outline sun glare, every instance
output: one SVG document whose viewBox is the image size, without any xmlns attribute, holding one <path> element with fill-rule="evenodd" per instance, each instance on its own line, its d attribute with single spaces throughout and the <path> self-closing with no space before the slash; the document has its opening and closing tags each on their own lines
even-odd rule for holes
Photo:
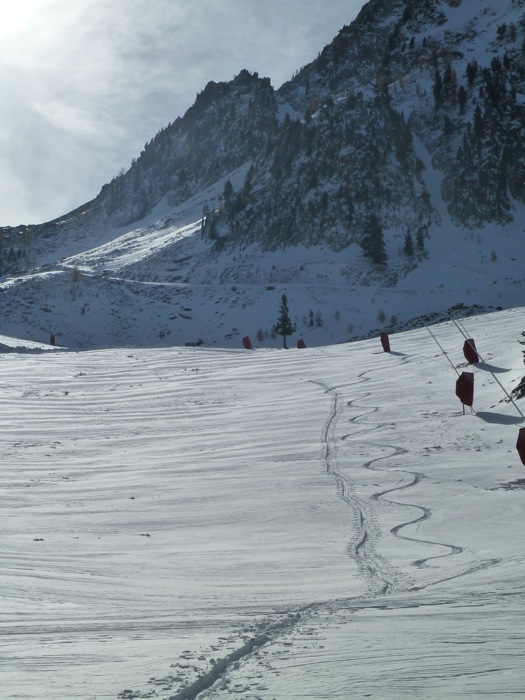
<svg viewBox="0 0 525 700">
<path fill-rule="evenodd" d="M 49 5 L 49 0 L 17 0 L 17 2 L 3 3 L 0 4 L 0 36 L 12 35 L 26 28 L 31 19 L 38 10 L 45 9 L 46 5 Z"/>
</svg>

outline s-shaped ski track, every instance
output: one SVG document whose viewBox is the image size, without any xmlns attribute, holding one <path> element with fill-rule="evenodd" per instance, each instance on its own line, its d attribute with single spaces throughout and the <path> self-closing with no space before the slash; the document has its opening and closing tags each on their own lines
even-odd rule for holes
<svg viewBox="0 0 525 700">
<path fill-rule="evenodd" d="M 388 454 L 358 464 L 356 470 L 361 469 L 392 473 L 391 469 L 381 469 L 380 463 L 408 453 L 403 446 L 370 442 L 365 439 L 390 424 L 376 419 L 381 410 L 379 405 L 362 405 L 373 393 L 365 391 L 358 399 L 344 400 L 343 389 L 362 385 L 370 380 L 367 370 L 358 376 L 357 381 L 348 385 L 332 386 L 320 381 L 311 381 L 331 397 L 329 412 L 321 433 L 321 459 L 326 473 L 335 483 L 337 495 L 352 511 L 353 533 L 346 547 L 347 556 L 356 562 L 359 574 L 365 579 L 367 594 L 356 597 L 314 602 L 292 609 L 278 611 L 250 626 L 252 636 L 238 632 L 238 647 L 222 658 L 213 661 L 208 672 L 197 677 L 195 681 L 170 696 L 170 700 L 194 700 L 203 692 L 210 689 L 240 663 L 257 653 L 259 648 L 272 644 L 296 628 L 306 626 L 310 616 L 321 610 L 334 614 L 339 610 L 379 606 L 386 595 L 419 591 L 441 582 L 466 575 L 494 564 L 494 560 L 481 563 L 453 576 L 433 581 L 418 587 L 407 574 L 397 569 L 376 550 L 381 534 L 375 504 L 384 501 L 402 508 L 419 510 L 417 517 L 406 520 L 389 529 L 392 536 L 411 542 L 445 549 L 445 552 L 418 559 L 413 562 L 415 568 L 422 568 L 431 560 L 462 553 L 464 549 L 458 545 L 418 538 L 402 533 L 404 529 L 427 520 L 433 515 L 429 506 L 395 501 L 388 495 L 416 487 L 424 478 L 423 473 L 402 469 L 397 470 L 412 477 L 407 483 L 374 493 L 371 497 L 363 498 L 357 494 L 357 479 L 343 473 L 339 448 L 347 439 L 361 436 L 368 447 L 388 448 Z M 348 409 L 359 409 L 359 414 L 348 417 L 348 422 L 355 430 L 338 436 L 338 428 Z"/>
</svg>

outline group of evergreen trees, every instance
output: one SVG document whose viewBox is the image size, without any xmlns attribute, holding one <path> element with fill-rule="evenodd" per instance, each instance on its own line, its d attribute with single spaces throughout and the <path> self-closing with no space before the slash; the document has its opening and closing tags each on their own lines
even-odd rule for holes
<svg viewBox="0 0 525 700">
<path fill-rule="evenodd" d="M 13 246 L 0 250 L 0 275 L 10 274 L 18 271 L 20 266 L 25 267 L 27 266 L 29 260 L 27 251 L 20 248 L 15 249 Z"/>
<path fill-rule="evenodd" d="M 502 25 L 498 29 L 498 39 L 507 43 L 502 56 L 495 55 L 488 66 L 483 67 L 474 59 L 467 63 L 464 76 L 457 76 L 449 61 L 444 67 L 435 62 L 433 91 L 436 114 L 443 114 L 443 157 L 454 145 L 456 158 L 444 172 L 443 189 L 451 214 L 463 224 L 473 227 L 488 221 L 504 223 L 512 220 L 511 197 L 525 202 L 525 150 L 521 125 L 524 121 L 525 109 L 516 96 L 522 91 L 525 78 L 525 67 L 523 63 L 523 49 L 516 44 L 517 27 Z"/>
<path fill-rule="evenodd" d="M 408 225 L 412 228 L 429 225 L 432 212 L 420 173 L 422 166 L 414 151 L 411 131 L 402 113 L 395 110 L 390 100 L 382 94 L 369 101 L 360 93 L 350 93 L 346 101 L 314 100 L 306 106 L 305 119 L 293 118 L 287 114 L 270 135 L 266 147 L 259 150 L 246 186 L 239 190 L 228 181 L 222 193 L 220 206 L 211 214 L 207 210 L 203 236 L 213 242 L 215 251 L 258 243 L 264 251 L 295 245 L 311 246 L 325 244 L 333 250 L 342 250 L 354 242 L 360 243 L 364 232 L 364 246 L 373 261 L 384 262 L 386 258 L 373 233 L 369 242 L 364 231 L 368 212 L 377 211 L 376 206 L 380 203 L 382 216 L 393 230 Z M 409 212 L 410 222 L 404 215 Z"/>
</svg>

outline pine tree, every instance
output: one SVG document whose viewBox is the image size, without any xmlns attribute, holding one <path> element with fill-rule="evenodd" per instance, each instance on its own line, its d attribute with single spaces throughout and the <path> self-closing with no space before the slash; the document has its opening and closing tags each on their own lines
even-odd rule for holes
<svg viewBox="0 0 525 700">
<path fill-rule="evenodd" d="M 223 193 L 223 198 L 226 204 L 229 202 L 233 194 L 233 187 L 231 182 L 228 178 L 224 186 Z"/>
<path fill-rule="evenodd" d="M 414 245 L 412 236 L 410 232 L 406 232 L 408 233 L 405 236 L 405 241 L 403 251 L 407 256 L 413 256 L 414 254 Z"/>
<path fill-rule="evenodd" d="M 365 224 L 365 229 L 361 241 L 361 245 L 364 255 L 370 258 L 374 264 L 384 264 L 387 258 L 382 227 L 379 217 L 373 213 L 369 215 Z"/>
<path fill-rule="evenodd" d="M 224 203 L 224 209 L 229 220 L 231 221 L 235 213 L 234 200 L 234 191 L 233 186 L 229 178 L 225 183 L 222 195 Z"/>
<path fill-rule="evenodd" d="M 443 82 L 438 67 L 436 66 L 434 75 L 433 92 L 435 104 L 435 108 L 437 109 L 441 106 L 443 98 Z"/>
<path fill-rule="evenodd" d="M 443 128 L 443 134 L 446 136 L 451 135 L 454 131 L 454 126 L 452 121 L 448 115 L 444 115 Z"/>
<path fill-rule="evenodd" d="M 250 200 L 252 192 L 252 189 L 255 177 L 255 169 L 252 163 L 246 174 L 242 191 L 243 206 L 245 206 Z"/>
<path fill-rule="evenodd" d="M 273 331 L 277 334 L 283 336 L 283 348 L 287 350 L 286 337 L 294 333 L 296 329 L 296 324 L 291 321 L 289 314 L 287 298 L 284 293 L 281 298 L 280 311 L 279 317 L 277 322 L 273 327 Z"/>
<path fill-rule="evenodd" d="M 479 105 L 477 105 L 474 114 L 474 122 L 473 131 L 475 136 L 478 141 L 482 139 L 484 135 L 484 124 L 482 115 L 481 110 Z"/>
<path fill-rule="evenodd" d="M 458 95 L 459 111 L 462 116 L 465 112 L 465 107 L 467 100 L 467 93 L 464 87 L 461 85 L 458 90 Z"/>
<path fill-rule="evenodd" d="M 76 283 L 78 283 L 81 279 L 81 273 L 77 265 L 74 265 L 70 270 L 70 276 L 71 282 Z"/>
<path fill-rule="evenodd" d="M 477 74 L 478 69 L 478 65 L 475 59 L 472 62 L 468 63 L 466 71 L 468 83 L 469 87 L 472 88 Z"/>
</svg>

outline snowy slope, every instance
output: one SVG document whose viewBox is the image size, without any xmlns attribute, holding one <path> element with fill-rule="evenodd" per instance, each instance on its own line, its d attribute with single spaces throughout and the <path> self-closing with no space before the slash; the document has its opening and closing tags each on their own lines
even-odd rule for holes
<svg viewBox="0 0 525 700">
<path fill-rule="evenodd" d="M 428 256 L 415 268 L 385 285 L 384 279 L 375 276 L 356 245 L 340 253 L 321 247 L 297 247 L 265 253 L 255 247 L 211 257 L 200 235 L 201 197 L 156 214 L 135 227 L 107 232 L 104 244 L 66 257 L 29 274 L 4 279 L 0 284 L 3 317 L 2 330 L 7 334 L 45 344 L 53 333 L 60 345 L 76 349 L 121 346 L 179 346 L 196 342 L 219 347 L 241 347 L 242 335 L 248 335 L 257 347 L 279 347 L 280 339 L 271 336 L 283 292 L 288 296 L 291 315 L 298 328 L 293 343 L 302 335 L 308 346 L 347 341 L 385 330 L 397 330 L 431 313 L 447 319 L 447 310 L 459 304 L 486 310 L 521 306 L 525 301 L 522 264 L 521 223 L 467 234 L 450 222 L 439 194 L 439 175 L 420 144 L 420 155 L 426 162 L 425 176 L 434 193 L 443 225 L 428 242 Z M 215 202 L 222 183 L 205 194 Z"/>
<path fill-rule="evenodd" d="M 524 372 L 519 339 L 524 319 L 523 308 L 470 318 L 465 323 L 485 362 L 467 368 L 462 354 L 463 336 L 452 322 L 432 328 L 450 363 L 425 328 L 391 336 L 392 353 L 383 354 L 378 339 L 288 352 L 266 349 L 250 352 L 212 348 L 112 349 L 83 352 L 19 352 L 20 341 L 1 337 L 0 373 L 2 424 L 0 615 L 2 697 L 55 700 L 118 698 L 252 698 L 326 697 L 423 698 L 522 697 L 525 680 L 523 510 L 523 469 L 514 446 L 525 405 L 507 403 L 498 381 L 510 392 Z M 475 411 L 464 415 L 454 392 L 457 373 L 475 372 Z"/>
</svg>

